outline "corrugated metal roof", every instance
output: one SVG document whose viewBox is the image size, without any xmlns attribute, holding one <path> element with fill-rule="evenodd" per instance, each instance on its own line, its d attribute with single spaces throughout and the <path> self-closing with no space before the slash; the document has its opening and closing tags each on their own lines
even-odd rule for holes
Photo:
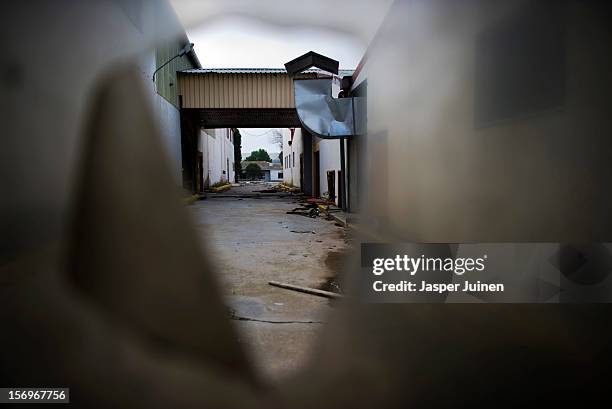
<svg viewBox="0 0 612 409">
<path fill-rule="evenodd" d="M 244 73 L 235 72 L 229 73 L 210 72 L 206 73 L 193 69 L 194 73 L 179 73 L 179 80 L 180 93 L 183 97 L 183 108 L 295 108 L 294 101 L 292 81 L 288 75 L 281 72 L 275 73 L 266 73 L 251 71 Z M 316 77 L 318 74 L 306 74 L 306 76 Z"/>
<path fill-rule="evenodd" d="M 226 108 L 236 109 L 241 108 L 264 109 L 291 109 L 295 108 L 293 81 L 284 68 L 209 68 L 201 69 L 189 68 L 179 74 L 179 86 L 183 108 L 195 108 L 199 109 Z M 309 70 L 298 77 L 305 78 L 329 77 L 329 74 L 319 70 Z M 353 71 L 343 70 L 340 74 L 345 75 Z"/>
<path fill-rule="evenodd" d="M 195 68 L 181 71 L 182 73 L 193 74 L 205 74 L 209 73 L 224 74 L 272 74 L 276 73 L 281 74 L 285 74 L 288 72 L 283 68 Z M 338 74 L 340 77 L 353 75 L 354 70 L 344 70 L 340 69 Z M 325 73 L 324 71 L 317 69 L 310 69 L 303 72 L 305 73 Z"/>
</svg>

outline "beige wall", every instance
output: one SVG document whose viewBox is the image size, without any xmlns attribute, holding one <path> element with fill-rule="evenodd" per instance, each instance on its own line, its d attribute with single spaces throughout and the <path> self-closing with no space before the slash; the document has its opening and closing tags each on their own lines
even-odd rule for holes
<svg viewBox="0 0 612 409">
<path fill-rule="evenodd" d="M 216 73 L 196 74 L 179 74 L 179 81 L 184 108 L 295 108 L 294 99 L 294 93 L 292 81 L 286 73 L 250 74 L 220 74 Z"/>
</svg>

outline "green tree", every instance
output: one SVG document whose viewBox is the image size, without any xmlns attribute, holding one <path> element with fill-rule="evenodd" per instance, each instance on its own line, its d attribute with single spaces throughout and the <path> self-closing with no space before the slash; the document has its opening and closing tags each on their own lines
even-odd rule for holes
<svg viewBox="0 0 612 409">
<path fill-rule="evenodd" d="M 252 151 L 250 155 L 246 158 L 246 161 L 259 161 L 272 162 L 272 161 L 267 151 L 263 149 L 260 149 L 256 151 Z"/>
<path fill-rule="evenodd" d="M 260 178 L 262 173 L 261 168 L 256 164 L 252 163 L 247 165 L 245 171 L 247 178 L 251 179 L 252 180 L 258 179 Z"/>
<path fill-rule="evenodd" d="M 235 182 L 237 183 L 239 178 L 242 174 L 242 167 L 241 163 L 242 159 L 241 148 L 241 135 L 237 127 L 232 129 L 233 134 L 234 154 L 235 178 Z"/>
</svg>

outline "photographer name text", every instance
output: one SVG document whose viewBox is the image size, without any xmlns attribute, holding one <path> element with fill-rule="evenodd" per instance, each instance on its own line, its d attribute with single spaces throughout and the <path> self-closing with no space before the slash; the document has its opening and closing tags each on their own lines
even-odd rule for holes
<svg viewBox="0 0 612 409">
<path fill-rule="evenodd" d="M 403 271 L 414 277 L 418 272 L 451 272 L 460 277 L 467 272 L 481 272 L 485 270 L 486 266 L 487 255 L 477 258 L 451 258 L 429 257 L 422 256 L 418 257 L 402 256 L 398 255 L 392 258 L 377 258 L 373 260 L 372 273 L 376 276 L 382 276 L 385 272 L 394 271 Z M 372 283 L 372 287 L 375 292 L 415 292 L 430 293 L 463 292 L 471 293 L 482 292 L 504 292 L 504 283 L 486 283 L 479 280 L 473 281 L 466 280 L 461 283 L 445 283 L 437 282 L 433 283 L 426 280 L 415 282 L 404 280 L 392 283 L 386 283 L 382 280 L 376 280 Z"/>
</svg>

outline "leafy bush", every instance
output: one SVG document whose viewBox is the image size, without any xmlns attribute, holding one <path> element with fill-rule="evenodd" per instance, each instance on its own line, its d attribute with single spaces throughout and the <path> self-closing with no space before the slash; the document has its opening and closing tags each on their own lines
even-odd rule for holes
<svg viewBox="0 0 612 409">
<path fill-rule="evenodd" d="M 272 161 L 267 151 L 263 149 L 260 149 L 256 151 L 252 151 L 250 155 L 245 159 L 248 161 L 259 161 L 272 162 Z"/>
<path fill-rule="evenodd" d="M 260 166 L 256 164 L 252 163 L 248 164 L 245 170 L 246 175 L 249 179 L 253 180 L 261 178 L 262 174 L 262 171 Z"/>
</svg>

